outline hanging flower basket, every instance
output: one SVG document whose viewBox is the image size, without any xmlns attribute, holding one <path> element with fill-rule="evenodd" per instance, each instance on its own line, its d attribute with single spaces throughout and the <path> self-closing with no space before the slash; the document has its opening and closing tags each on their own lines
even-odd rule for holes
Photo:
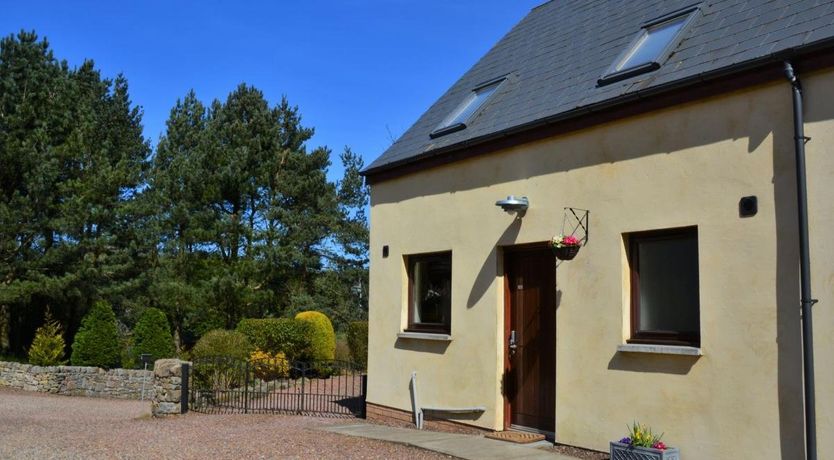
<svg viewBox="0 0 834 460">
<path fill-rule="evenodd" d="M 575 258 L 579 251 L 580 246 L 567 246 L 556 248 L 558 247 L 553 247 L 552 250 L 558 260 L 571 260 Z"/>
<path fill-rule="evenodd" d="M 581 241 L 572 235 L 566 236 L 560 235 L 551 239 L 551 248 L 555 256 L 560 260 L 572 260 L 578 253 L 581 247 Z"/>
</svg>

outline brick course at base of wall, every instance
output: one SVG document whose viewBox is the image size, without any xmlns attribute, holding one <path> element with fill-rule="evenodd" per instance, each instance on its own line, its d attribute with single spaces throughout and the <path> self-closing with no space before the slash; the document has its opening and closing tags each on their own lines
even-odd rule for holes
<svg viewBox="0 0 834 460">
<path fill-rule="evenodd" d="M 371 403 L 366 403 L 366 419 L 370 421 L 391 426 L 395 426 L 416 429 L 412 412 L 388 407 Z M 470 434 L 481 434 L 494 432 L 494 431 L 456 421 L 438 418 L 427 412 L 424 412 L 424 417 L 423 428 L 427 430 L 453 433 Z"/>
<path fill-rule="evenodd" d="M 0 362 L 0 387 L 5 387 L 39 392 L 73 396 L 102 397 L 124 399 L 141 399 L 143 383 L 145 388 L 144 396 L 147 401 L 154 397 L 154 380 L 152 371 L 120 369 L 105 370 L 97 367 L 63 366 L 39 366 L 10 362 Z"/>
</svg>

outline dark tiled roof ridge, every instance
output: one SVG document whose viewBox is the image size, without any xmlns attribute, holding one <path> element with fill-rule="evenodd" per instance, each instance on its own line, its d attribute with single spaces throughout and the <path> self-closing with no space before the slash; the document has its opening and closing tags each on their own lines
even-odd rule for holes
<svg viewBox="0 0 834 460">
<path fill-rule="evenodd" d="M 597 81 L 648 20 L 694 5 L 692 0 L 596 0 L 551 0 L 534 8 L 448 90 L 384 153 L 365 169 L 364 174 L 371 175 L 512 133 L 594 111 L 718 76 L 751 68 L 788 57 L 797 52 L 834 46 L 834 0 L 705 0 L 700 4 L 701 14 L 685 32 L 678 46 L 658 70 L 604 86 L 597 86 Z M 475 84 L 509 73 L 512 77 L 467 124 L 467 129 L 433 139 L 428 135 L 469 93 Z"/>
</svg>

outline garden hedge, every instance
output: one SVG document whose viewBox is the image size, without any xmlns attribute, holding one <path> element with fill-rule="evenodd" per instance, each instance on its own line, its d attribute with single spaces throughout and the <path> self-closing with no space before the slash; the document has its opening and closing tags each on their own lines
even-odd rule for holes
<svg viewBox="0 0 834 460">
<path fill-rule="evenodd" d="M 368 321 L 355 321 L 348 324 L 347 338 L 352 361 L 364 369 L 367 367 L 368 347 Z"/>
<path fill-rule="evenodd" d="M 115 315 L 109 303 L 102 301 L 96 301 L 88 312 L 83 318 L 79 329 L 75 336 L 72 346 L 71 363 L 76 366 L 95 366 L 105 368 L 115 368 L 120 365 L 121 359 L 119 333 Z"/>
<path fill-rule="evenodd" d="M 295 319 L 308 323 L 311 327 L 310 333 L 311 341 L 311 358 L 315 360 L 333 360 L 335 356 L 336 341 L 334 329 L 330 320 L 325 314 L 315 311 L 306 311 L 297 314 Z"/>
<path fill-rule="evenodd" d="M 284 354 L 289 361 L 311 359 L 311 352 L 313 332 L 308 322 L 287 318 L 267 318 L 265 319 L 243 319 L 238 324 L 236 330 L 245 335 L 254 347 L 265 352 L 274 354 L 279 352 Z"/>
</svg>

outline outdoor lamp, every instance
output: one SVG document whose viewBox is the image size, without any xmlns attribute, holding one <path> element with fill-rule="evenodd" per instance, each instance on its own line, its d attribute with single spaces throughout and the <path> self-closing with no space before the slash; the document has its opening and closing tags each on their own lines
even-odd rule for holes
<svg viewBox="0 0 834 460">
<path fill-rule="evenodd" d="M 500 206 L 504 211 L 509 213 L 516 212 L 519 216 L 523 216 L 529 206 L 529 202 L 527 196 L 521 197 L 516 197 L 510 194 L 506 199 L 497 201 L 495 206 Z"/>
</svg>

